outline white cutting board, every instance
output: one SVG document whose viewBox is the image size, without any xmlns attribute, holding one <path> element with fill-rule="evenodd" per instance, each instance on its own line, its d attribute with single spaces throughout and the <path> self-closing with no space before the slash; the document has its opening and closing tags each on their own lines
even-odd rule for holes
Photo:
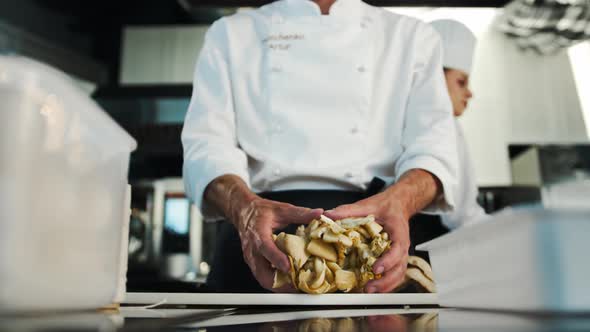
<svg viewBox="0 0 590 332">
<path fill-rule="evenodd" d="M 253 294 L 231 293 L 137 293 L 131 292 L 126 294 L 125 304 L 139 304 L 143 305 L 164 302 L 161 304 L 190 305 L 251 305 L 290 306 L 356 306 L 360 305 L 364 306 L 403 305 L 438 305 L 438 299 L 436 294 L 401 293 L 385 294 L 324 294 L 320 295 L 298 294 Z"/>
</svg>

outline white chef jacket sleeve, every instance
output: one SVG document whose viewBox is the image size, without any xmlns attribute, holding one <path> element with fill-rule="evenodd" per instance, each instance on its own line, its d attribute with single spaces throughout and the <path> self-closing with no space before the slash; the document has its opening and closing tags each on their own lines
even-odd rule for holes
<svg viewBox="0 0 590 332">
<path fill-rule="evenodd" d="M 459 175 L 456 188 L 455 201 L 455 210 L 449 213 L 445 213 L 441 215 L 442 222 L 451 229 L 455 229 L 460 227 L 477 223 L 485 220 L 489 217 L 481 206 L 477 202 L 478 191 L 473 164 L 470 157 L 465 137 L 459 122 L 455 119 L 455 125 L 457 136 L 457 140 L 458 162 L 459 160 L 458 171 Z"/>
<path fill-rule="evenodd" d="M 239 175 L 250 187 L 246 153 L 239 148 L 236 131 L 234 107 L 228 62 L 222 42 L 225 32 L 218 20 L 209 30 L 206 35 L 204 45 L 197 60 L 193 84 L 193 90 L 181 137 L 184 151 L 183 177 L 187 194 L 190 198 L 201 211 L 205 219 L 217 219 L 222 218 L 203 203 L 203 194 L 208 184 L 217 177 L 227 174 Z"/>
<path fill-rule="evenodd" d="M 467 206 L 462 209 L 461 213 L 445 213 L 441 215 L 441 220 L 445 226 L 452 230 L 461 227 L 467 226 L 481 222 L 487 220 L 490 216 L 486 214 L 484 210 L 477 202 L 478 201 L 474 201 Z"/>
<path fill-rule="evenodd" d="M 421 212 L 426 213 L 438 213 L 452 211 L 455 201 L 454 196 L 456 183 L 458 156 L 455 142 L 456 136 L 452 114 L 452 106 L 444 78 L 442 60 L 442 47 L 439 36 L 430 26 L 421 26 L 414 48 L 414 74 L 406 110 L 402 138 L 402 152 L 396 163 L 396 182 L 406 172 L 412 169 L 423 169 L 435 175 L 442 182 L 443 194 Z"/>
</svg>

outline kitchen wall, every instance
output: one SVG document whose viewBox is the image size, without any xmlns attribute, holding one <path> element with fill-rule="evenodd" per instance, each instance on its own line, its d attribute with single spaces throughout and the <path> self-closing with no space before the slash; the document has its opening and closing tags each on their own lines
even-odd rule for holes
<svg viewBox="0 0 590 332">
<path fill-rule="evenodd" d="M 124 28 L 123 37 L 120 81 L 121 84 L 142 84 L 151 83 L 168 84 L 191 83 L 193 78 L 193 71 L 197 56 L 204 41 L 204 37 L 208 27 L 207 25 L 197 25 L 193 26 L 169 26 L 147 27 L 136 26 Z"/>
<path fill-rule="evenodd" d="M 578 93 L 586 91 L 581 89 L 580 80 L 584 80 L 586 76 L 582 72 L 590 74 L 590 69 L 580 67 L 579 60 L 573 66 L 567 49 L 553 56 L 541 56 L 531 52 L 524 52 L 519 49 L 516 43 L 494 28 L 501 10 L 489 8 L 445 8 L 420 12 L 415 15 L 427 21 L 442 18 L 452 18 L 464 23 L 477 35 L 478 40 L 470 83 L 474 96 L 465 115 L 460 120 L 463 126 L 469 149 L 473 159 L 477 177 L 477 181 L 480 186 L 498 186 L 513 184 L 507 145 L 513 143 L 556 142 L 573 142 L 588 141 L 588 133 L 584 114 L 590 112 L 590 108 L 583 111 Z M 575 71 L 580 77 L 577 85 L 573 75 Z M 577 53 L 579 59 L 583 54 L 583 50 Z"/>
</svg>

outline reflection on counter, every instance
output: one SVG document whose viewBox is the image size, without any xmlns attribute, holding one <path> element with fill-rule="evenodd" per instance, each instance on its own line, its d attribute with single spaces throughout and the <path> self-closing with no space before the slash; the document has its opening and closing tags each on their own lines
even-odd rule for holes
<svg viewBox="0 0 590 332">
<path fill-rule="evenodd" d="M 590 313 L 575 315 L 560 315 L 544 313 L 521 313 L 470 311 L 451 309 L 374 309 L 352 308 L 341 310 L 325 310 L 311 309 L 296 311 L 287 307 L 279 307 L 272 309 L 254 309 L 246 307 L 235 310 L 222 310 L 228 313 L 217 318 L 207 318 L 221 311 L 208 308 L 198 309 L 150 309 L 135 307 L 122 307 L 119 311 L 107 312 L 68 313 L 21 316 L 0 316 L 0 330 L 21 331 L 53 330 L 116 331 L 154 331 L 164 329 L 168 331 L 246 331 L 277 332 L 296 331 L 301 332 L 348 331 L 473 331 L 590 331 Z"/>
<path fill-rule="evenodd" d="M 385 315 L 377 315 L 358 317 L 353 318 L 349 317 L 335 318 L 315 318 L 303 320 L 280 322 L 261 324 L 257 331 L 266 332 L 286 332 L 290 331 L 307 332 L 323 332 L 340 331 L 344 332 L 361 331 L 373 331 L 377 332 L 386 331 L 437 331 L 438 321 L 438 313 L 411 314 L 403 315 L 399 314 Z"/>
</svg>

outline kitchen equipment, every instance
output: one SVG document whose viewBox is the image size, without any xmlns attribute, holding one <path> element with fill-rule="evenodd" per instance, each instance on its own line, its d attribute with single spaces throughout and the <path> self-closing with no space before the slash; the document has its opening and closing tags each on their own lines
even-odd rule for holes
<svg viewBox="0 0 590 332">
<path fill-rule="evenodd" d="M 153 198 L 152 248 L 155 261 L 161 272 L 165 277 L 173 279 L 192 279 L 201 260 L 202 247 L 201 243 L 202 233 L 202 225 L 200 213 L 184 194 L 184 184 L 181 178 L 169 178 L 153 181 L 153 187 L 154 191 Z"/>
<path fill-rule="evenodd" d="M 583 208 L 588 206 L 588 197 L 590 197 L 590 142 L 572 142 L 570 143 L 543 143 L 517 144 L 509 146 L 513 183 L 522 185 L 537 186 L 540 190 L 543 205 L 547 208 Z"/>
<path fill-rule="evenodd" d="M 124 214 L 128 216 L 125 201 L 129 156 L 136 146 L 135 141 L 127 134 L 64 73 L 33 60 L 16 56 L 0 56 L 0 311 L 60 310 L 97 308 L 111 304 L 116 299 L 119 275 L 124 267 L 120 262 Z"/>
<path fill-rule="evenodd" d="M 590 209 L 569 210 L 545 209 L 541 207 L 525 207 L 514 209 L 508 209 L 491 217 L 489 221 L 463 228 L 418 246 L 417 250 L 428 250 L 434 274 L 440 305 L 454 307 L 508 310 L 566 312 L 590 312 L 590 288 L 587 283 L 590 270 L 587 254 L 587 246 L 590 235 Z"/>
<path fill-rule="evenodd" d="M 203 222 L 200 211 L 186 198 L 183 179 L 173 177 L 153 180 L 141 180 L 133 183 L 133 216 L 131 225 L 129 253 L 129 268 L 127 288 L 132 291 L 195 291 L 205 280 L 213 254 L 218 223 Z"/>
</svg>

